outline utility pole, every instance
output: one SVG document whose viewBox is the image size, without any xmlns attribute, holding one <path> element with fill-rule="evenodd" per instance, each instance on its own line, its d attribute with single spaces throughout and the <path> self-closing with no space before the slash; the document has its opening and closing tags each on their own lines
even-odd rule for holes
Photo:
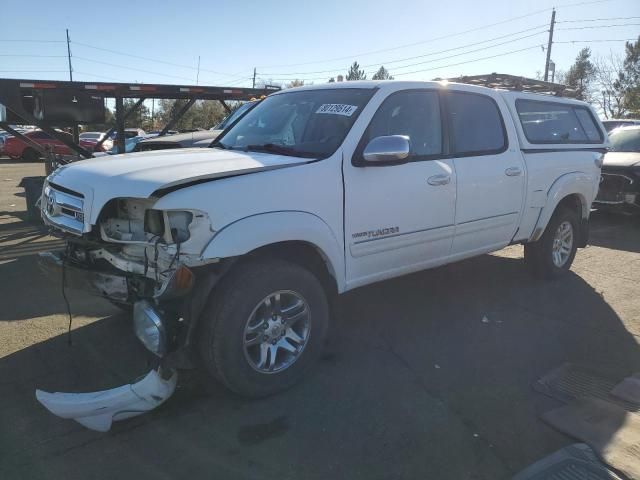
<svg viewBox="0 0 640 480">
<path fill-rule="evenodd" d="M 555 17 L 556 13 L 555 8 L 552 11 L 551 21 L 550 26 L 548 43 L 547 48 L 547 53 L 545 66 L 544 81 L 548 81 L 549 68 L 550 64 L 551 51 L 553 40 L 554 29 L 555 23 Z"/>
<path fill-rule="evenodd" d="M 70 30 L 66 29 L 66 37 L 68 56 L 68 64 L 70 81 L 73 81 L 71 58 L 70 45 L 69 31 Z"/>
<path fill-rule="evenodd" d="M 256 74 L 256 69 L 254 66 L 253 75 L 253 79 L 252 88 L 255 88 Z"/>
<path fill-rule="evenodd" d="M 196 81 L 196 85 L 200 84 L 199 83 L 199 78 L 200 64 L 200 60 L 201 58 L 199 54 L 198 59 L 197 76 Z"/>
<path fill-rule="evenodd" d="M 72 72 L 73 72 L 71 61 L 70 40 L 69 35 L 69 31 L 70 30 L 66 29 L 66 40 L 67 44 L 68 62 L 69 73 L 70 81 L 73 81 L 73 76 Z M 79 142 L 79 128 L 78 124 L 73 124 L 73 139 L 76 144 L 80 143 Z"/>
</svg>

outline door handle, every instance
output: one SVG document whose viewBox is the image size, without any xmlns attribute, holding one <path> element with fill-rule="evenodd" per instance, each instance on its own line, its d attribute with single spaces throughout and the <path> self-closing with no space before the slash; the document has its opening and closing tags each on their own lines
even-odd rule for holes
<svg viewBox="0 0 640 480">
<path fill-rule="evenodd" d="M 450 175 L 444 174 L 438 174 L 440 175 L 435 175 L 428 178 L 427 181 L 428 184 L 434 186 L 438 186 L 445 185 L 450 183 L 451 179 Z"/>
<path fill-rule="evenodd" d="M 510 176 L 518 176 L 522 174 L 522 170 L 518 167 L 510 167 L 505 170 L 505 175 Z"/>
</svg>

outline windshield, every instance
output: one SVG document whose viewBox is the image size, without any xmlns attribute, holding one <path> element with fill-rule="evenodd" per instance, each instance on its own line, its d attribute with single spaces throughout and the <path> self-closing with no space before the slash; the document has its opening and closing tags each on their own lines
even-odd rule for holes
<svg viewBox="0 0 640 480">
<path fill-rule="evenodd" d="M 340 88 L 342 89 L 327 89 L 295 91 L 279 94 L 268 97 L 243 117 L 221 138 L 213 145 L 216 147 L 249 151 L 261 151 L 286 155 L 313 158 L 325 158 L 333 154 L 342 142 L 363 108 L 374 93 L 373 89 Z"/>
<path fill-rule="evenodd" d="M 230 114 L 225 118 L 219 124 L 209 130 L 223 130 L 250 109 L 258 103 L 256 102 L 247 102 L 237 108 Z"/>
<path fill-rule="evenodd" d="M 640 127 L 627 130 L 620 130 L 612 132 L 609 137 L 611 144 L 610 151 L 615 152 L 640 152 Z"/>
</svg>

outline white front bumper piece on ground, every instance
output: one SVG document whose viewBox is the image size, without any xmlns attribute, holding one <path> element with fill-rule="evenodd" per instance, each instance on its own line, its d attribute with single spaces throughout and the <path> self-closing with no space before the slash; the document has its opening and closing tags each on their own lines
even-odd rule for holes
<svg viewBox="0 0 640 480">
<path fill-rule="evenodd" d="M 136 416 L 152 410 L 160 405 L 172 395 L 176 387 L 178 372 L 172 371 L 170 377 L 165 380 L 160 372 L 152 369 L 146 376 L 136 383 L 121 386 L 113 389 L 87 393 L 51 393 L 36 389 L 36 399 L 52 413 L 62 418 L 73 419 L 89 429 L 105 432 L 110 429 L 113 421 L 122 420 Z"/>
</svg>

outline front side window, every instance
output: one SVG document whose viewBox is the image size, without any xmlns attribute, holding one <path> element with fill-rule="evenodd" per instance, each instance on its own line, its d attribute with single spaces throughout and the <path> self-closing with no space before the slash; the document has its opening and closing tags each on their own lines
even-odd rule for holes
<svg viewBox="0 0 640 480">
<path fill-rule="evenodd" d="M 431 156 L 442 154 L 442 131 L 438 93 L 434 91 L 417 91 L 402 91 L 391 95 L 384 101 L 374 116 L 361 143 L 363 147 L 372 139 L 380 136 L 401 135 L 409 137 L 410 145 L 410 152 L 409 161 L 419 160 Z"/>
<path fill-rule="evenodd" d="M 262 152 L 310 158 L 326 158 L 333 154 L 341 144 L 357 118 L 375 91 L 371 89 L 346 88 L 307 90 L 272 95 L 248 112 L 216 142 L 211 146 L 226 149 Z"/>
<path fill-rule="evenodd" d="M 507 146 L 507 138 L 501 115 L 495 101 L 488 96 L 461 92 L 450 92 L 446 94 L 450 122 L 451 134 L 453 138 L 454 148 L 454 153 L 458 155 L 483 155 L 503 152 Z"/>
<path fill-rule="evenodd" d="M 640 152 L 640 128 L 632 128 L 634 129 L 622 130 L 617 130 L 612 132 L 609 137 L 611 144 L 610 151 L 615 152 Z"/>
<path fill-rule="evenodd" d="M 210 130 L 223 130 L 237 120 L 237 119 L 254 106 L 255 106 L 256 102 L 248 102 L 238 107 L 225 118 L 216 126 L 211 128 Z"/>
<path fill-rule="evenodd" d="M 539 101 L 533 100 L 516 100 L 516 107 L 526 138 L 530 143 L 549 144 L 594 143 L 601 143 L 602 135 L 589 110 L 584 107 L 561 103 Z"/>
</svg>

